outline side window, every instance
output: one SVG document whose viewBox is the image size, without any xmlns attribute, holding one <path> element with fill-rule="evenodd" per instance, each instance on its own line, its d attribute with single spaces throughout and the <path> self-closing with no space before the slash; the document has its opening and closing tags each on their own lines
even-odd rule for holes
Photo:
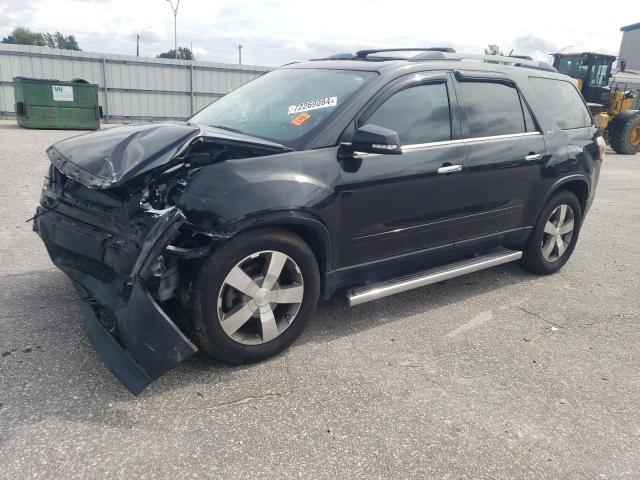
<svg viewBox="0 0 640 480">
<path fill-rule="evenodd" d="M 558 69 L 568 75 L 575 78 L 585 78 L 587 74 L 588 66 L 584 62 L 584 57 L 560 57 Z"/>
<path fill-rule="evenodd" d="M 466 108 L 469 128 L 469 138 L 486 137 L 500 135 L 522 133 L 527 131 L 522 105 L 517 88 L 500 83 L 464 81 L 459 84 Z"/>
<path fill-rule="evenodd" d="M 391 129 L 398 133 L 402 145 L 418 144 L 449 140 L 451 139 L 451 123 L 447 88 L 445 83 L 419 85 L 402 90 L 389 97 L 365 122 Z"/>
<path fill-rule="evenodd" d="M 594 64 L 590 80 L 588 85 L 595 86 L 607 86 L 607 78 L 608 64 Z"/>
<path fill-rule="evenodd" d="M 573 84 L 567 81 L 535 77 L 530 77 L 529 80 L 548 108 L 551 114 L 561 129 L 570 129 L 587 127 L 592 125 L 591 117 L 581 97 Z"/>
</svg>

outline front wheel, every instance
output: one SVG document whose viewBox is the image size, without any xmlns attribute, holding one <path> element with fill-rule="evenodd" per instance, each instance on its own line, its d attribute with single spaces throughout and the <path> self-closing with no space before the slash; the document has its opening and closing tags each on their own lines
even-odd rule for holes
<svg viewBox="0 0 640 480">
<path fill-rule="evenodd" d="M 522 264 L 527 270 L 541 274 L 550 274 L 559 270 L 569 259 L 576 245 L 582 221 L 582 211 L 579 201 L 572 192 L 564 190 L 557 193 L 545 204 L 528 241 L 523 251 Z"/>
<path fill-rule="evenodd" d="M 263 229 L 244 233 L 224 244 L 213 253 L 195 274 L 183 292 L 182 305 L 199 346 L 209 354 L 223 361 L 236 364 L 260 361 L 284 350 L 301 334 L 313 313 L 318 302 L 320 287 L 319 269 L 313 252 L 301 238 L 280 229 Z"/>
<path fill-rule="evenodd" d="M 609 129 L 609 137 L 610 143 L 615 152 L 619 154 L 624 154 L 631 155 L 640 152 L 640 111 L 627 110 L 618 114 L 611 122 Z"/>
</svg>

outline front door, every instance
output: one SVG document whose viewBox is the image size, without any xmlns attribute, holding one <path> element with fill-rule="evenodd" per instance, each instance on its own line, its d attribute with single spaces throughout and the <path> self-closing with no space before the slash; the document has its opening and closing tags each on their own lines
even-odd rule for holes
<svg viewBox="0 0 640 480">
<path fill-rule="evenodd" d="M 356 122 L 356 126 L 371 124 L 381 126 L 398 132 L 403 149 L 403 155 L 356 155 L 356 169 L 353 162 L 345 162 L 338 191 L 340 196 L 342 265 L 354 265 L 435 247 L 449 248 L 462 234 L 458 221 L 464 205 L 464 179 L 467 170 L 465 146 L 459 141 L 459 122 L 456 99 L 449 74 L 443 72 L 426 74 L 399 81 L 379 94 Z"/>
</svg>

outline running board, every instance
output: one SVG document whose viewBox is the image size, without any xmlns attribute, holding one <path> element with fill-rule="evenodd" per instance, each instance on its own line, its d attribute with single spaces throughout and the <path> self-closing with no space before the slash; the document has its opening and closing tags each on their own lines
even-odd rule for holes
<svg viewBox="0 0 640 480">
<path fill-rule="evenodd" d="M 347 294 L 349 306 L 357 305 L 388 296 L 453 278 L 517 260 L 522 257 L 522 252 L 503 248 L 484 255 L 434 268 L 415 274 L 379 283 L 356 288 L 349 290 Z"/>
</svg>

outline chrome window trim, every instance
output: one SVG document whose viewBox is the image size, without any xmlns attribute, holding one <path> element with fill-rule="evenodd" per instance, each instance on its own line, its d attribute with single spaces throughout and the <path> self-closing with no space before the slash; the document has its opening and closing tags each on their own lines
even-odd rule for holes
<svg viewBox="0 0 640 480">
<path fill-rule="evenodd" d="M 415 144 L 405 145 L 401 147 L 403 153 L 429 148 L 435 148 L 460 144 L 466 144 L 478 142 L 488 141 L 524 137 L 543 135 L 538 131 L 534 132 L 527 132 L 511 134 L 506 134 L 493 136 L 468 138 L 451 140 L 425 143 L 421 144 Z M 354 153 L 359 157 L 369 157 L 383 155 L 378 153 L 367 153 L 355 151 Z M 345 142 L 340 145 L 348 146 L 352 144 Z"/>
<path fill-rule="evenodd" d="M 457 144 L 465 144 L 484 141 L 488 141 L 513 138 L 541 135 L 541 133 L 536 131 L 537 132 L 528 132 L 481 137 L 477 137 L 460 139 L 443 141 L 425 143 L 421 144 L 414 144 L 402 146 L 403 152 L 417 150 L 425 148 L 445 146 Z"/>
</svg>

